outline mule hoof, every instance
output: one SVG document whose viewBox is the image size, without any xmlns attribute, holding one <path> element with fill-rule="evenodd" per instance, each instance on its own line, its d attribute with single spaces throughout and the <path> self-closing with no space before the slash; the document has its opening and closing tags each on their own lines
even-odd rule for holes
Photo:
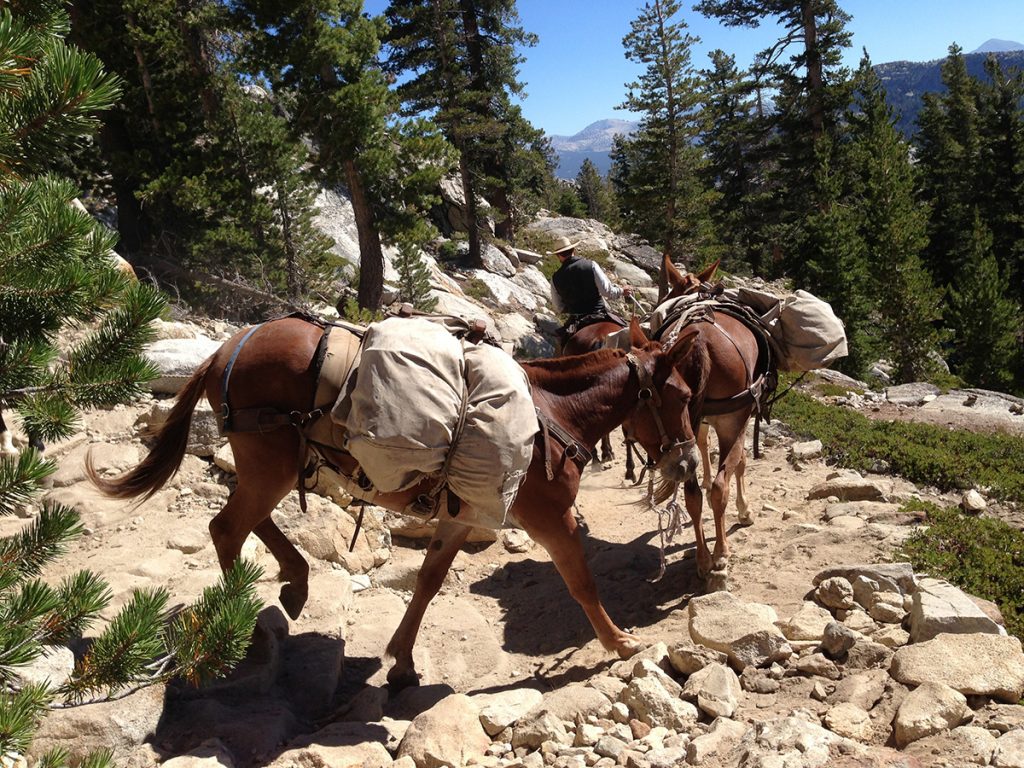
<svg viewBox="0 0 1024 768">
<path fill-rule="evenodd" d="M 752 514 L 749 509 L 744 509 L 742 510 L 738 510 L 738 524 L 745 526 L 749 526 L 754 524 L 754 519 Z"/>
<path fill-rule="evenodd" d="M 389 672 L 387 676 L 387 685 L 392 695 L 396 694 L 401 691 L 407 688 L 419 686 L 420 682 L 420 676 L 413 670 L 399 670 L 393 667 Z"/>
<path fill-rule="evenodd" d="M 308 598 L 308 585 L 304 584 L 300 586 L 292 583 L 287 583 L 281 587 L 279 595 L 279 600 L 289 617 L 293 620 L 297 620 Z"/>
<path fill-rule="evenodd" d="M 616 651 L 620 659 L 629 659 L 644 649 L 649 645 L 641 637 L 634 635 L 628 635 L 617 643 Z"/>
</svg>

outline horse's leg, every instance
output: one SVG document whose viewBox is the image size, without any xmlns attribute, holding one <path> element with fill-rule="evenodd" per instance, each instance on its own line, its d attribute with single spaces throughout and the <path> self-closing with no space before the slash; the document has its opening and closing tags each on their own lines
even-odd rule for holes
<svg viewBox="0 0 1024 768">
<path fill-rule="evenodd" d="M 747 456 L 745 448 L 741 445 L 738 461 L 736 465 L 735 475 L 736 481 L 736 505 L 739 522 L 744 525 L 749 525 L 753 523 L 753 519 L 745 493 L 745 473 L 747 462 Z"/>
<path fill-rule="evenodd" d="M 309 565 L 305 559 L 281 531 L 269 515 L 252 530 L 268 548 L 279 564 L 280 569 L 279 580 L 284 582 L 279 593 L 279 600 L 291 619 L 297 619 L 308 598 L 308 587 Z"/>
<path fill-rule="evenodd" d="M 698 577 L 704 580 L 711 571 L 712 561 L 711 554 L 707 545 L 702 524 L 702 516 L 703 496 L 699 482 L 694 478 L 684 483 L 684 495 L 685 505 L 692 522 L 696 545 L 695 549 Z"/>
<path fill-rule="evenodd" d="M 605 434 L 601 440 L 601 463 L 610 462 L 614 460 L 614 454 L 610 434 Z"/>
<path fill-rule="evenodd" d="M 230 441 L 236 462 L 238 483 L 223 509 L 208 524 L 221 568 L 225 570 L 230 568 L 239 556 L 246 537 L 269 518 L 274 508 L 297 483 L 298 472 L 295 458 L 297 451 L 294 441 L 269 438 L 255 434 L 233 435 Z M 274 537 L 275 524 L 260 529 L 275 543 L 265 542 L 278 561 L 282 574 L 299 578 L 290 591 L 282 590 L 282 602 L 292 619 L 297 617 L 304 601 L 298 601 L 306 589 L 305 581 L 308 568 L 296 568 L 291 556 Z M 279 553 L 285 554 L 285 561 L 280 560 Z M 288 549 L 293 550 L 289 542 Z"/>
<path fill-rule="evenodd" d="M 470 532 L 470 527 L 448 520 L 440 520 L 428 546 L 424 560 L 417 576 L 415 591 L 399 625 L 388 644 L 386 652 L 395 661 L 387 676 L 388 683 L 394 691 L 419 683 L 413 656 L 413 649 L 423 616 L 430 602 L 440 589 L 455 557 Z"/>
<path fill-rule="evenodd" d="M 697 436 L 697 441 L 702 463 L 702 486 L 705 491 L 710 490 L 712 481 L 708 439 L 709 427 L 707 422 L 701 420 Z"/>
<path fill-rule="evenodd" d="M 632 482 L 636 482 L 633 444 L 628 440 L 626 440 L 625 445 L 626 456 L 625 463 L 625 480 Z"/>
<path fill-rule="evenodd" d="M 716 539 L 714 553 L 714 570 L 724 571 L 727 567 L 729 554 L 725 523 L 725 512 L 729 496 L 729 487 L 732 475 L 737 471 L 738 466 L 745 458 L 743 438 L 748 417 L 747 413 L 739 412 L 734 416 L 719 420 L 716 424 L 716 432 L 719 438 L 719 470 L 711 487 L 710 500 L 715 519 Z"/>
<path fill-rule="evenodd" d="M 544 547 L 569 590 L 570 594 L 582 607 L 603 647 L 607 650 L 616 652 L 621 658 L 629 658 L 645 646 L 640 639 L 623 631 L 609 617 L 600 601 L 596 584 L 586 559 L 579 525 L 570 507 L 558 518 L 521 512 L 517 518 L 532 539 Z"/>
</svg>

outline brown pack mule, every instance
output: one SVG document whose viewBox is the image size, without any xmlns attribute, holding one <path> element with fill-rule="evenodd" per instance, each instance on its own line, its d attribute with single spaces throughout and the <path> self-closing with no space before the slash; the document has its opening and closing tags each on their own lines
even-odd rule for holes
<svg viewBox="0 0 1024 768">
<path fill-rule="evenodd" d="M 550 429 L 538 432 L 529 471 L 509 514 L 547 551 L 575 600 L 581 605 L 603 646 L 625 658 L 643 648 L 640 640 L 619 628 L 606 613 L 585 557 L 578 524 L 572 510 L 586 456 L 599 438 L 632 416 L 634 433 L 670 482 L 690 482 L 698 462 L 688 405 L 695 394 L 681 374 L 694 343 L 688 337 L 667 350 L 654 342 L 637 351 L 603 350 L 583 355 L 523 364 L 542 423 L 546 421 Z M 255 532 L 279 562 L 282 585 L 280 600 L 291 617 L 297 616 L 308 596 L 308 564 L 272 520 L 271 512 L 298 481 L 299 433 L 294 429 L 280 429 L 269 432 L 229 432 L 228 437 L 237 467 L 237 489 L 209 525 L 222 569 L 233 565 L 249 532 Z M 322 332 L 321 327 L 296 317 L 264 323 L 237 354 L 229 376 L 232 409 L 269 408 L 281 414 L 310 412 L 317 375 L 312 363 Z M 242 330 L 199 367 L 179 395 L 178 401 L 156 435 L 154 447 L 138 466 L 120 477 L 102 480 L 87 463 L 90 478 L 102 492 L 118 498 L 149 498 L 176 473 L 185 452 L 193 409 L 204 392 L 215 412 L 221 411 L 223 373 L 247 330 Z M 439 589 L 469 529 L 449 518 L 440 522 L 426 552 L 413 597 L 386 651 L 395 660 L 387 679 L 394 689 L 418 682 L 412 651 L 425 609 Z M 400 512 L 415 498 L 418 489 L 377 496 L 375 503 Z"/>
<path fill-rule="evenodd" d="M 691 366 L 706 373 L 701 402 L 693 404 L 689 412 L 695 421 L 691 428 L 697 434 L 702 460 L 704 489 L 708 490 L 715 523 L 715 543 L 713 555 L 708 547 L 702 526 L 703 494 L 695 476 L 684 482 L 685 506 L 693 524 L 697 548 L 696 553 L 698 575 L 712 588 L 725 588 L 729 555 L 725 514 L 729 496 L 730 479 L 736 477 L 736 505 L 740 523 L 749 525 L 752 521 L 744 491 L 744 477 L 746 462 L 744 439 L 747 425 L 754 408 L 754 400 L 749 394 L 759 354 L 758 342 L 752 331 L 740 321 L 723 313 L 716 313 L 713 322 L 699 322 L 683 325 L 677 320 L 659 333 L 659 338 L 690 342 L 691 353 L 682 361 L 681 374 L 691 382 L 695 374 L 685 366 Z M 718 266 L 717 261 L 700 274 L 681 274 L 665 254 L 662 267 L 662 292 L 659 303 L 694 292 L 703 284 L 711 281 Z M 707 436 L 709 424 L 715 430 L 719 445 L 719 464 L 713 480 L 708 456 Z M 662 485 L 656 501 L 666 500 L 675 491 Z M 639 338 L 633 338 L 634 345 L 643 343 Z"/>
</svg>

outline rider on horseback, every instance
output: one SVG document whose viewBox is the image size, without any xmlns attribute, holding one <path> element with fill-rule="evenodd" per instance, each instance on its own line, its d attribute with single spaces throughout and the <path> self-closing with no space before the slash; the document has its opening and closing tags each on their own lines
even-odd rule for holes
<svg viewBox="0 0 1024 768">
<path fill-rule="evenodd" d="M 604 300 L 631 296 L 632 290 L 629 286 L 620 287 L 612 283 L 598 264 L 590 260 L 574 255 L 577 244 L 566 237 L 560 237 L 554 242 L 553 250 L 546 252 L 559 258 L 561 265 L 552 277 L 553 289 L 551 293 L 552 305 L 556 312 L 564 312 L 569 316 L 559 331 L 561 345 L 581 328 L 593 323 L 611 321 L 625 327 L 626 322 L 610 311 Z"/>
</svg>

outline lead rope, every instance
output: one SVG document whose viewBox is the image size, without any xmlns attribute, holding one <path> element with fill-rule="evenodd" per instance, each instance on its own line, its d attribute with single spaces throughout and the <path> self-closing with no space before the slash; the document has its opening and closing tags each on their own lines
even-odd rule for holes
<svg viewBox="0 0 1024 768">
<path fill-rule="evenodd" d="M 682 529 L 682 511 L 677 500 L 679 488 L 677 484 L 672 497 L 663 508 L 659 508 L 653 503 L 654 489 L 654 476 L 651 472 L 648 481 L 648 488 L 647 495 L 644 501 L 648 509 L 656 514 L 658 519 L 659 543 L 659 572 L 654 578 L 648 579 L 648 583 L 657 583 L 662 579 L 666 571 L 666 563 L 665 550 L 667 545 L 672 543 L 675 537 Z M 665 523 L 667 519 L 668 523 L 667 529 Z"/>
</svg>

